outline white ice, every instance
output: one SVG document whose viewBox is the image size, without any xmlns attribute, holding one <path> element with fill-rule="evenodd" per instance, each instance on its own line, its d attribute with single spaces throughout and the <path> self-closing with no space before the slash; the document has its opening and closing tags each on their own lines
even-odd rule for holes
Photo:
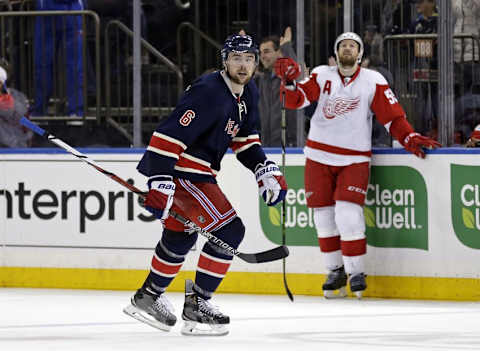
<svg viewBox="0 0 480 351">
<path fill-rule="evenodd" d="M 296 296 L 294 304 L 285 296 L 217 294 L 213 302 L 231 317 L 230 334 L 222 337 L 185 337 L 180 334 L 181 319 L 169 334 L 141 323 L 123 314 L 122 309 L 129 301 L 132 292 L 113 291 L 29 289 L 0 288 L 0 351 L 37 351 L 50 350 L 69 351 L 124 350 L 145 351 L 176 350 L 203 351 L 218 350 L 227 351 L 238 350 L 247 351 L 262 350 L 289 351 L 366 350 L 370 351 L 385 350 L 480 350 L 480 302 L 459 302 L 365 299 L 326 300 L 322 297 Z M 180 318 L 183 301 L 183 293 L 167 293 Z"/>
</svg>

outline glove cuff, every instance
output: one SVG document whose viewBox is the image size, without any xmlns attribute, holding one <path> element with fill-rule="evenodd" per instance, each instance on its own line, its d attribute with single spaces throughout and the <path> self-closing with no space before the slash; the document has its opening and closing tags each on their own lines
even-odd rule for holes
<svg viewBox="0 0 480 351">
<path fill-rule="evenodd" d="M 173 177 L 169 175 L 156 175 L 149 177 L 147 183 L 149 189 L 151 188 L 152 184 L 152 182 L 157 182 L 168 181 L 173 182 Z"/>
<path fill-rule="evenodd" d="M 416 136 L 420 136 L 420 134 L 416 132 L 413 132 L 409 134 L 405 137 L 404 141 L 404 145 L 408 145 L 412 138 Z"/>
<path fill-rule="evenodd" d="M 273 161 L 267 160 L 263 163 L 259 163 L 255 168 L 255 177 L 257 182 L 266 176 L 267 174 L 272 175 L 281 175 L 280 169 L 279 168 Z"/>
</svg>

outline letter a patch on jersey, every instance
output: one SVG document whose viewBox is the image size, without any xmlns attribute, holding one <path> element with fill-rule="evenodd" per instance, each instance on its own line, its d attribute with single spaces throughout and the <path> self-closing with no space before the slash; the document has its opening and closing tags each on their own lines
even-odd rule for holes
<svg viewBox="0 0 480 351">
<path fill-rule="evenodd" d="M 323 94 L 329 94 L 330 96 L 331 92 L 331 84 L 332 84 L 330 80 L 327 80 L 324 85 L 323 90 Z"/>
<path fill-rule="evenodd" d="M 195 117 L 195 112 L 192 110 L 188 110 L 180 117 L 179 122 L 182 126 L 188 126 Z"/>
</svg>

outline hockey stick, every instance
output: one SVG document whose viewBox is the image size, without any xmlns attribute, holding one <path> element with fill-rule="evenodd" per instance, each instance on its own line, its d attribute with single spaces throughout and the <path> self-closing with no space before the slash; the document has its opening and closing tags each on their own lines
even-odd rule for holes
<svg viewBox="0 0 480 351">
<path fill-rule="evenodd" d="M 281 135 L 282 157 L 282 173 L 286 178 L 286 122 L 285 99 L 285 92 L 283 92 L 282 95 L 281 125 Z M 286 218 L 286 203 L 285 199 L 282 203 L 282 246 L 286 246 L 286 226 L 285 222 Z M 293 295 L 290 290 L 288 286 L 286 275 L 286 259 L 283 257 L 282 262 L 283 279 L 284 285 L 288 298 L 293 302 L 294 300 Z"/>
<path fill-rule="evenodd" d="M 278 260 L 288 256 L 289 252 L 287 247 L 283 245 L 263 252 L 255 253 L 243 253 L 238 251 L 222 240 L 211 233 L 203 229 L 195 223 L 171 210 L 170 209 L 169 214 L 181 223 L 202 235 L 210 241 L 228 252 L 232 255 L 236 256 L 249 263 L 260 263 Z M 109 171 L 101 167 L 95 162 L 77 150 L 40 127 L 26 118 L 22 116 L 20 123 L 34 132 L 67 151 L 74 156 L 85 162 L 103 174 L 109 177 L 142 198 L 145 198 L 146 193 Z"/>
</svg>

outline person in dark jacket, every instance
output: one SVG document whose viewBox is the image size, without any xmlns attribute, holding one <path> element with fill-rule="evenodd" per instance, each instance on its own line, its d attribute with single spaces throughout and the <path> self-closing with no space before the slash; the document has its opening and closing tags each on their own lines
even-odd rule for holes
<svg viewBox="0 0 480 351">
<path fill-rule="evenodd" d="M 296 55 L 293 49 L 291 40 L 292 36 L 291 27 L 286 27 L 283 37 L 273 36 L 268 36 L 262 40 L 259 47 L 260 51 L 260 61 L 262 65 L 263 71 L 258 73 L 255 78 L 260 94 L 259 104 L 260 122 L 260 133 L 262 145 L 270 147 L 281 147 L 281 130 L 279 127 L 281 124 L 281 116 L 282 102 L 278 99 L 281 80 L 276 76 L 273 70 L 274 65 L 277 59 L 281 57 L 289 57 L 296 60 Z M 297 146 L 297 124 L 296 111 L 286 111 L 286 146 Z M 302 74 L 299 80 L 304 76 Z"/>
<path fill-rule="evenodd" d="M 83 65 L 83 44 L 82 21 L 81 16 L 57 16 L 37 16 L 35 24 L 34 50 L 35 54 L 35 102 L 32 109 L 32 115 L 43 116 L 48 115 L 48 102 L 53 90 L 53 69 L 57 57 L 62 57 L 66 65 L 67 114 L 71 116 L 84 116 L 83 77 L 84 72 Z M 36 0 L 36 9 L 40 11 L 76 11 L 85 9 L 83 0 Z M 61 56 L 60 50 L 65 50 Z"/>
</svg>

